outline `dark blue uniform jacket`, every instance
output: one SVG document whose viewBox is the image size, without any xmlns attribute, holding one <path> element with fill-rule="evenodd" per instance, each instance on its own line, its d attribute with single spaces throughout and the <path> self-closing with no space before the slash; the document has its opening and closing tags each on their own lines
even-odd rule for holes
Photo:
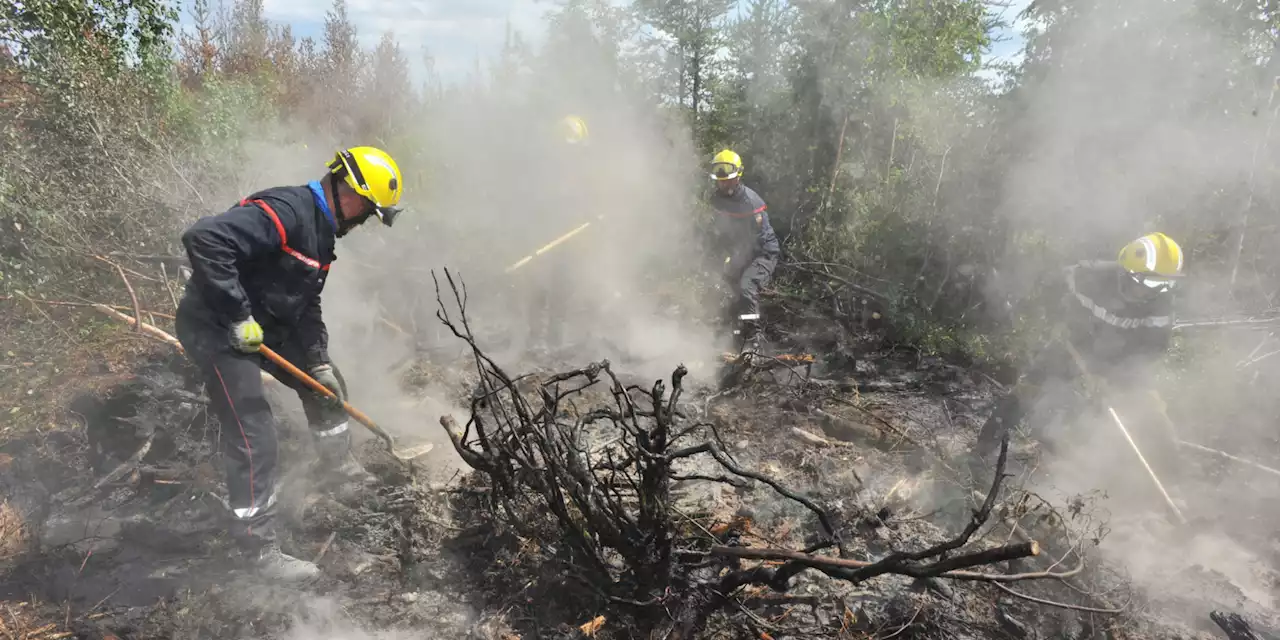
<svg viewBox="0 0 1280 640">
<path fill-rule="evenodd" d="M 755 258 L 767 256 L 776 257 L 780 252 L 779 241 L 769 221 L 766 204 L 755 191 L 743 185 L 739 185 L 732 195 L 725 196 L 716 191 L 711 195 L 710 202 L 716 211 L 713 234 L 717 250 L 724 252 L 725 257 L 731 257 L 733 264 L 743 267 Z"/>
<path fill-rule="evenodd" d="M 318 182 L 302 186 L 272 188 L 253 194 L 224 213 L 199 219 L 181 236 L 194 272 L 184 294 L 183 311 L 197 318 L 209 328 L 223 330 L 223 336 L 231 323 L 246 319 L 251 314 L 262 325 L 268 341 L 298 340 L 306 351 L 309 366 L 329 362 L 327 350 L 328 337 L 321 313 L 321 295 L 330 265 L 336 258 L 334 251 L 337 226 Z"/>
</svg>

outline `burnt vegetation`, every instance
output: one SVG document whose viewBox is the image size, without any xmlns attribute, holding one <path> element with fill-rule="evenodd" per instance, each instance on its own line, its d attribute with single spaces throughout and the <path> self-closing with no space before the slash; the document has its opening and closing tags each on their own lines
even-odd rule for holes
<svg viewBox="0 0 1280 640">
<path fill-rule="evenodd" d="M 262 637 L 343 634 L 351 627 L 454 637 L 1206 638 L 1251 638 L 1275 624 L 1275 497 L 1276 453 L 1276 213 L 1277 32 L 1274 12 L 1255 3 L 1034 1 L 1019 18 L 1006 3 L 963 1 L 566 1 L 548 9 L 545 44 L 531 47 L 516 30 L 473 73 L 444 77 L 430 54 L 383 33 L 370 48 L 345 0 L 334 0 L 316 38 L 269 19 L 261 2 L 32 0 L 0 6 L 0 607 L 0 638 Z M 338 340 L 388 342 L 397 362 L 372 376 L 415 403 L 396 437 L 441 432 L 434 459 L 411 468 L 370 447 L 359 456 L 388 486 L 351 504 L 305 494 L 303 482 L 288 478 L 287 546 L 325 569 L 319 586 L 284 594 L 227 572 L 218 524 L 223 433 L 170 334 L 186 273 L 177 236 L 195 217 L 218 211 L 277 176 L 310 180 L 335 147 L 372 141 L 399 159 L 414 206 L 391 236 L 351 236 L 333 276 L 355 317 Z M 737 371 L 732 390 L 711 389 L 679 361 L 658 381 L 584 350 L 559 367 L 517 367 L 488 338 L 522 325 L 471 300 L 456 273 L 477 273 L 474 298 L 502 298 L 488 243 L 511 232 L 470 214 L 507 205 L 485 188 L 508 141 L 527 134 L 512 113 L 555 120 L 568 106 L 598 105 L 592 123 L 625 114 L 690 161 L 688 175 L 705 178 L 699 155 L 730 145 L 745 157 L 747 183 L 766 199 L 784 251 L 764 299 L 769 353 Z M 1169 489 L 1190 523 L 1170 535 L 1153 495 L 1113 509 L 1104 495 L 1033 482 L 1050 462 L 1021 430 L 1006 437 L 996 464 L 975 474 L 959 462 L 993 403 L 1055 326 L 1057 268 L 1081 258 L 1112 259 L 1120 244 L 1157 227 L 1183 244 L 1189 274 L 1176 310 L 1183 323 L 1158 383 L 1188 442 Z M 692 257 L 659 255 L 639 289 L 681 315 L 698 316 L 714 285 Z M 1148 487 L 1124 442 L 1108 439 L 1066 464 L 1065 479 L 1120 470 L 1127 485 Z M 285 468 L 311 459 L 296 410 L 280 405 Z M 1106 412 L 1074 393 L 1040 423 L 1107 422 Z M 995 44 L 1023 30 L 1022 58 L 991 58 Z M 649 166 L 628 176 L 648 190 L 672 175 Z M 1104 553 L 1116 519 L 1128 519 L 1128 544 Z M 444 396 L 462 411 L 442 417 L 419 401 Z M 431 297 L 434 259 L 451 264 Z M 494 127 L 484 141 L 458 121 Z M 414 349 L 428 333 L 437 337 L 431 353 Z M 1163 561 L 1177 569 L 1130 576 Z M 1206 547 L 1230 561 L 1203 561 Z"/>
<path fill-rule="evenodd" d="M 465 288 L 446 269 L 448 304 L 440 300 L 439 320 L 469 346 L 478 381 L 470 399 L 470 416 L 464 425 L 448 414 L 439 420 L 460 458 L 483 477 L 484 508 L 476 512 L 499 529 L 509 531 L 552 568 L 553 589 L 583 592 L 596 608 L 635 626 L 636 633 L 674 639 L 701 637 L 714 614 L 737 602 L 743 591 L 760 586 L 777 595 L 772 604 L 795 602 L 815 617 L 794 614 L 792 624 L 770 624 L 753 614 L 737 621 L 763 634 L 825 634 L 837 595 L 790 598 L 797 576 L 812 570 L 851 586 L 890 574 L 937 584 L 937 579 L 1001 584 L 1042 580 L 1068 580 L 1084 570 L 1083 544 L 1066 533 L 1065 522 L 1043 508 L 1031 508 L 1031 496 L 1019 493 L 1020 506 L 1002 505 L 1009 437 L 1003 438 L 989 485 L 974 493 L 982 499 L 954 535 L 909 549 L 869 549 L 859 523 L 890 520 L 889 506 L 868 514 L 866 505 L 841 512 L 734 457 L 703 408 L 686 401 L 684 366 L 646 387 L 624 381 L 607 360 L 569 371 L 512 376 L 485 353 L 473 335 L 467 317 Z M 804 548 L 760 547 L 746 540 L 752 518 L 741 513 L 709 528 L 679 508 L 676 486 L 708 482 L 740 490 L 757 483 L 806 514 Z M 1062 555 L 1042 570 L 1001 571 L 1041 555 L 1041 545 L 1016 523 L 1038 512 L 1039 531 L 1052 533 Z M 1005 542 L 991 537 L 993 512 L 1004 513 Z M 1057 606 L 1105 614 L 1123 610 L 1050 602 Z M 845 609 L 848 619 L 868 615 Z M 807 441 L 832 444 L 812 434 Z M 1059 568 L 1070 559 L 1075 568 Z M 856 627 L 869 630 L 865 619 Z"/>
</svg>

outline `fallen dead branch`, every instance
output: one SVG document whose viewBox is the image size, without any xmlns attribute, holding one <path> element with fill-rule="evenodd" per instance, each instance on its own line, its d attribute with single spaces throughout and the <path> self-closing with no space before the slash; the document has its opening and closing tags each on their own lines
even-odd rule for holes
<svg viewBox="0 0 1280 640">
<path fill-rule="evenodd" d="M 322 545 L 313 561 L 314 564 L 319 564 L 321 560 L 325 557 L 330 547 L 336 538 L 337 532 L 333 530 Z"/>
<path fill-rule="evenodd" d="M 82 507 L 108 485 L 124 477 L 136 469 L 150 451 L 155 438 L 159 431 L 153 430 L 134 454 L 100 479 L 87 489 L 79 489 L 75 487 L 66 490 L 54 498 L 55 503 L 74 508 Z"/>
<path fill-rule="evenodd" d="M 1008 433 L 1002 439 L 992 485 L 981 507 L 975 511 L 966 527 L 955 537 L 924 549 L 912 552 L 901 551 L 892 553 L 878 561 L 841 566 L 843 559 L 831 559 L 804 554 L 788 557 L 786 563 L 777 569 L 761 566 L 748 570 L 750 577 L 745 579 L 741 573 L 730 574 L 721 582 L 721 592 L 727 592 L 749 583 L 767 584 L 777 590 L 785 590 L 791 578 L 810 568 L 816 569 L 831 577 L 857 583 L 885 574 L 894 574 L 922 578 L 942 577 L 946 573 L 984 564 L 989 564 L 1039 554 L 1039 546 L 1034 541 L 971 552 L 955 556 L 949 554 L 966 546 L 974 535 L 988 520 L 1003 482 L 1008 450 Z M 731 552 L 724 548 L 715 548 L 712 553 L 739 555 L 750 551 L 742 549 Z M 966 579 L 991 579 L 987 574 L 977 574 Z M 776 550 L 764 550 L 766 554 Z"/>
<path fill-rule="evenodd" d="M 1041 574 L 1029 574 L 1025 576 L 971 572 L 963 569 L 1039 555 L 1040 550 L 1038 542 L 1032 541 L 986 549 L 948 558 L 925 566 L 909 566 L 893 573 L 919 578 L 936 577 L 966 580 L 993 581 L 1014 581 L 1040 578 Z M 812 555 L 799 552 L 773 549 L 715 546 L 710 549 L 710 554 L 748 559 L 792 561 L 818 570 L 835 569 L 866 569 L 872 567 L 877 563 L 842 558 Z M 859 579 L 863 580 L 890 572 L 885 570 Z M 883 565 L 876 570 L 884 569 Z"/>
<path fill-rule="evenodd" d="M 132 325 L 138 325 L 143 333 L 171 345 L 180 353 L 185 354 L 185 350 L 181 343 L 178 339 L 153 325 L 141 322 L 118 311 L 106 305 L 93 303 L 92 308 L 101 313 Z M 276 379 L 264 371 L 260 375 L 265 384 L 280 384 Z"/>
<path fill-rule="evenodd" d="M 1128 609 L 1127 605 L 1123 607 L 1113 608 L 1105 608 L 1091 607 L 1066 603 L 1039 598 L 1022 593 L 997 582 L 994 586 L 1006 593 L 1015 597 L 1039 604 L 1059 608 L 1091 613 L 1110 615 L 1114 615 L 1123 613 Z"/>
<path fill-rule="evenodd" d="M 883 450 L 891 450 L 904 443 L 910 443 L 909 439 L 895 430 L 883 429 L 835 415 L 822 409 L 814 407 L 809 409 L 812 414 L 820 418 L 823 431 L 828 435 L 839 440 L 847 441 L 864 442 Z"/>
<path fill-rule="evenodd" d="M 834 442 L 823 437 L 793 426 L 789 433 L 796 439 L 807 444 L 820 447 L 834 447 L 844 443 Z"/>
<path fill-rule="evenodd" d="M 111 309 L 124 311 L 131 310 L 131 307 L 116 305 L 109 305 L 87 302 L 55 301 L 36 299 L 23 295 L 23 298 L 35 304 L 42 305 L 91 308 L 97 306 L 104 306 Z M 171 320 L 175 319 L 175 315 L 143 309 L 146 314 Z M 11 300 L 12 296 L 0 296 L 0 300 Z"/>
<path fill-rule="evenodd" d="M 91 307 L 102 314 L 121 320 L 132 326 L 136 325 L 139 331 L 169 344 L 180 352 L 185 354 L 185 350 L 177 339 L 171 335 L 158 328 L 134 318 L 128 316 L 105 305 L 99 304 L 95 304 Z"/>
<path fill-rule="evenodd" d="M 1259 636 L 1254 632 L 1248 621 L 1238 614 L 1228 612 L 1212 611 L 1209 618 L 1226 634 L 1229 640 L 1260 640 Z"/>
<path fill-rule="evenodd" d="M 21 555 L 26 548 L 29 541 L 27 526 L 20 512 L 7 501 L 0 500 L 0 563 L 4 563 Z"/>
</svg>

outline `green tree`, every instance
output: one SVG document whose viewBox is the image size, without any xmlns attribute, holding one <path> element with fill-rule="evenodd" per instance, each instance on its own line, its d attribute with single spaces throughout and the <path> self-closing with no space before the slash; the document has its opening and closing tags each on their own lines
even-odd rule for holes
<svg viewBox="0 0 1280 640">
<path fill-rule="evenodd" d="M 371 75 L 368 86 L 364 91 L 366 119 L 362 129 L 368 132 L 374 139 L 385 140 L 396 138 L 396 119 L 405 117 L 413 111 L 414 91 L 410 78 L 408 60 L 391 32 L 386 32 L 370 57 Z"/>
<path fill-rule="evenodd" d="M 736 4 L 734 0 L 636 0 L 635 5 L 641 19 L 672 44 L 668 50 L 669 71 L 674 77 L 673 87 L 667 89 L 675 103 L 687 107 L 694 123 L 709 101 L 711 80 L 716 72 L 715 57 L 726 44 L 724 30 L 726 14 Z"/>
<path fill-rule="evenodd" d="M 316 80 L 320 94 L 312 97 L 322 106 L 322 119 L 329 127 L 348 136 L 358 135 L 350 107 L 357 104 L 361 83 L 366 78 L 359 72 L 363 55 L 359 46 L 356 28 L 349 18 L 346 0 L 334 0 L 326 16 L 323 32 L 321 55 L 322 65 Z"/>
<path fill-rule="evenodd" d="M 269 72 L 272 67 L 270 52 L 271 29 L 263 13 L 263 0 L 234 0 L 230 14 L 230 21 L 224 32 L 226 43 L 223 49 L 223 72 L 232 76 L 257 76 Z"/>
<path fill-rule="evenodd" d="M 180 76 L 187 87 L 198 88 L 205 78 L 216 71 L 221 51 L 220 43 L 223 38 L 222 30 L 215 20 L 209 0 L 193 0 L 188 10 L 194 33 L 183 33 L 179 39 L 179 59 L 177 65 Z"/>
</svg>

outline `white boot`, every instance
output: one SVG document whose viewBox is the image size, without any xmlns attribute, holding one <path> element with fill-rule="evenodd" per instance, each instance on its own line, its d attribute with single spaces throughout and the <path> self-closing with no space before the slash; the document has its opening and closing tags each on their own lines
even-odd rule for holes
<svg viewBox="0 0 1280 640">
<path fill-rule="evenodd" d="M 290 582 L 298 582 L 312 579 L 319 575 L 319 567 L 314 563 L 299 559 L 282 552 L 276 543 L 270 543 L 255 553 L 251 552 L 250 560 L 254 570 L 259 576 L 272 580 Z"/>
</svg>

